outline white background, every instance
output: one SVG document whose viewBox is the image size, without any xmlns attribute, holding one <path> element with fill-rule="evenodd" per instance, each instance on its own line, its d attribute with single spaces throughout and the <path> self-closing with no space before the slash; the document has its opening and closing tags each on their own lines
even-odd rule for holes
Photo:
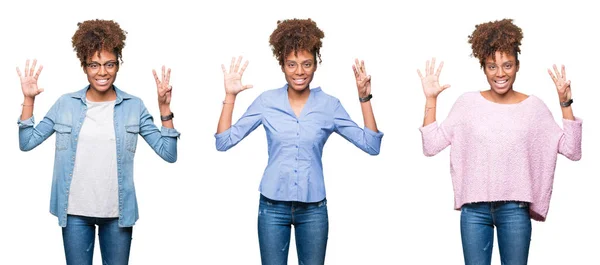
<svg viewBox="0 0 600 265">
<path fill-rule="evenodd" d="M 534 222 L 529 264 L 599 264 L 600 231 L 597 227 L 600 194 L 598 138 L 600 128 L 597 115 L 598 77 L 598 21 L 591 5 L 573 1 L 531 3 L 527 1 L 418 1 L 390 4 L 385 1 L 269 1 L 225 1 L 195 4 L 173 1 L 5 1 L 0 9 L 1 49 L 0 77 L 4 94 L 0 107 L 3 143 L 0 184 L 0 264 L 64 264 L 61 230 L 55 217 L 48 213 L 54 149 L 54 136 L 31 152 L 21 152 L 18 147 L 17 120 L 23 99 L 15 67 L 23 68 L 26 58 L 36 58 L 45 66 L 38 83 L 46 91 L 37 97 L 34 114 L 38 122 L 61 94 L 82 89 L 87 83 L 70 42 L 79 21 L 98 18 L 115 20 L 129 33 L 116 86 L 143 99 L 153 116 L 159 115 L 151 70 L 165 64 L 172 68 L 174 126 L 182 133 L 179 145 L 179 159 L 174 165 L 162 161 L 143 141 L 139 142 L 135 167 L 135 178 L 141 216 L 134 229 L 130 264 L 260 264 L 257 234 L 258 185 L 267 160 L 266 138 L 261 127 L 237 146 L 225 153 L 215 151 L 214 136 L 224 94 L 220 64 L 228 64 L 232 56 L 242 55 L 251 61 L 242 81 L 255 87 L 239 94 L 233 119 L 237 120 L 253 99 L 265 90 L 281 87 L 285 80 L 267 42 L 279 19 L 311 17 L 325 33 L 322 51 L 323 60 L 312 84 L 339 98 L 358 125 L 363 124 L 351 67 L 355 58 L 364 59 L 372 78 L 373 106 L 379 129 L 385 133 L 379 157 L 367 155 L 337 135 L 330 137 L 323 156 L 329 205 L 330 228 L 326 264 L 462 264 L 462 252 L 459 230 L 459 213 L 453 210 L 453 197 L 449 168 L 449 148 L 432 158 L 423 157 L 419 129 L 422 122 L 424 98 L 416 70 L 434 55 L 445 63 L 440 82 L 452 85 L 438 99 L 438 120 L 443 121 L 456 98 L 464 92 L 489 88 L 467 41 L 476 24 L 509 17 L 524 30 L 520 70 L 514 89 L 541 97 L 562 127 L 557 95 L 546 69 L 554 64 L 566 64 L 568 77 L 572 82 L 575 115 L 584 119 L 583 158 L 575 163 L 559 155 L 552 202 L 546 223 Z M 290 250 L 290 264 L 297 264 L 294 245 Z M 494 248 L 493 264 L 500 264 L 497 247 Z M 96 249 L 95 264 L 99 264 L 100 252 Z"/>
</svg>

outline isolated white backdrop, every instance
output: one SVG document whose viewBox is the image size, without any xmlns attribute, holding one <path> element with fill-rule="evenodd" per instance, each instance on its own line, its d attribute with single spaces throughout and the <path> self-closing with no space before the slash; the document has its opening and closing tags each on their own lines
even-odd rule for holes
<svg viewBox="0 0 600 265">
<path fill-rule="evenodd" d="M 251 61 L 242 81 L 255 86 L 239 95 L 233 117 L 236 121 L 254 98 L 264 91 L 282 86 L 285 80 L 268 46 L 268 38 L 279 19 L 311 17 L 325 33 L 322 51 L 323 60 L 312 84 L 339 98 L 356 123 L 363 124 L 351 67 L 355 58 L 364 59 L 372 78 L 373 106 L 379 129 L 385 133 L 380 156 L 369 156 L 335 134 L 328 140 L 323 156 L 329 205 L 330 229 L 326 264 L 462 264 L 462 253 L 459 230 L 459 213 L 453 210 L 453 198 L 449 169 L 449 148 L 432 158 L 423 157 L 420 136 L 424 99 L 416 70 L 433 56 L 446 62 L 440 81 L 453 85 L 438 98 L 438 120 L 444 120 L 454 100 L 463 92 L 487 89 L 487 83 L 466 41 L 475 24 L 510 17 L 524 30 L 520 69 L 515 90 L 536 95 L 546 102 L 558 123 L 561 118 L 556 93 L 546 71 L 553 63 L 564 64 L 572 84 L 575 115 L 584 119 L 583 158 L 576 163 L 559 156 L 550 211 L 546 223 L 534 222 L 529 264 L 597 264 L 600 233 L 596 224 L 600 216 L 596 208 L 600 200 L 598 154 L 599 121 L 597 116 L 598 22 L 590 5 L 574 1 L 538 4 L 520 1 L 421 1 L 390 3 L 386 1 L 220 1 L 195 3 L 172 1 L 14 1 L 3 3 L 0 12 L 2 62 L 0 68 L 4 97 L 0 105 L 3 142 L 0 185 L 0 264 L 64 264 L 61 231 L 56 218 L 48 212 L 55 136 L 30 152 L 19 151 L 16 122 L 21 110 L 22 95 L 15 67 L 23 67 L 26 58 L 36 58 L 45 66 L 38 83 L 46 91 L 37 97 L 34 115 L 39 122 L 59 95 L 80 89 L 87 84 L 70 42 L 78 22 L 94 18 L 113 19 L 129 32 L 117 83 L 120 88 L 142 98 L 153 116 L 159 115 L 151 70 L 164 64 L 172 68 L 174 122 L 181 135 L 178 160 L 174 165 L 162 161 L 143 141 L 139 142 L 135 167 L 135 178 L 141 216 L 134 229 L 130 264 L 260 264 L 256 226 L 259 194 L 257 188 L 268 157 L 264 130 L 260 128 L 227 153 L 215 151 L 214 136 L 224 94 L 220 63 L 228 64 L 232 56 L 242 55 Z M 289 264 L 298 264 L 292 244 Z M 496 246 L 493 264 L 500 264 Z M 98 248 L 94 257 L 100 265 Z"/>
</svg>

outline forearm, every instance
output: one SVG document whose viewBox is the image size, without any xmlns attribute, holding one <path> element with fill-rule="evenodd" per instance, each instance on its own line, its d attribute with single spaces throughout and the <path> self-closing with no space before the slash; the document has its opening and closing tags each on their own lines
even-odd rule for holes
<svg viewBox="0 0 600 265">
<path fill-rule="evenodd" d="M 427 98 L 426 100 L 424 116 L 423 125 L 423 127 L 428 125 L 436 121 L 436 114 L 437 98 Z"/>
<path fill-rule="evenodd" d="M 22 105 L 22 113 L 20 119 L 21 120 L 25 120 L 31 118 L 33 115 L 33 113 L 35 98 L 29 97 L 25 97 L 23 102 Z"/>
<path fill-rule="evenodd" d="M 368 102 L 361 102 L 361 108 L 365 127 L 369 128 L 370 129 L 374 132 L 379 132 L 377 128 L 377 127 L 374 115 L 372 108 L 371 101 L 366 101 Z"/>
<path fill-rule="evenodd" d="M 571 120 L 575 120 L 571 105 L 567 107 L 561 107 L 562 115 L 563 119 Z"/>
<path fill-rule="evenodd" d="M 165 104 L 167 105 L 159 105 L 160 112 L 160 116 L 167 116 L 171 114 L 172 112 L 169 104 Z M 164 127 L 174 129 L 173 119 L 168 120 L 163 122 L 161 118 L 162 126 Z"/>
<path fill-rule="evenodd" d="M 235 103 L 236 97 L 236 95 L 228 94 L 227 93 L 224 101 L 222 105 L 222 111 L 219 120 L 217 130 L 217 134 L 221 133 L 225 131 L 231 127 L 232 121 L 232 115 Z"/>
</svg>

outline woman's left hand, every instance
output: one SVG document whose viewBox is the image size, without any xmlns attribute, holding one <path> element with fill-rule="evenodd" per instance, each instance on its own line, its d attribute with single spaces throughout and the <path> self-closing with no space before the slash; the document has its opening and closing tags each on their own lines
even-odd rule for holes
<svg viewBox="0 0 600 265">
<path fill-rule="evenodd" d="M 170 106 L 171 96 L 172 87 L 173 86 L 169 85 L 171 69 L 169 67 L 166 71 L 164 64 L 162 67 L 162 77 L 159 79 L 158 75 L 154 69 L 152 70 L 156 84 L 157 88 L 159 106 Z"/>
<path fill-rule="evenodd" d="M 570 88 L 571 81 L 566 79 L 565 65 L 562 65 L 560 73 L 556 65 L 553 65 L 554 73 L 549 69 L 548 68 L 548 72 L 554 83 L 556 87 L 558 94 L 560 102 L 565 102 L 571 99 L 571 86 Z"/>
<path fill-rule="evenodd" d="M 364 63 L 364 61 L 360 61 L 360 63 L 358 59 L 355 59 L 355 65 L 352 66 L 356 80 L 357 90 L 358 88 L 359 97 L 363 98 L 366 97 L 371 94 L 371 76 L 367 75 Z"/>
</svg>

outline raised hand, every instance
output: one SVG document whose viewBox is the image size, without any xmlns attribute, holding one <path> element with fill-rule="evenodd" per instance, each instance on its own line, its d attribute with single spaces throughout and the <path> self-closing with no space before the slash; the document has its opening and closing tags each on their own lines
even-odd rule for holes
<svg viewBox="0 0 600 265">
<path fill-rule="evenodd" d="M 172 92 L 172 87 L 173 86 L 169 85 L 170 79 L 170 75 L 171 69 L 169 68 L 166 70 L 163 64 L 161 78 L 159 79 L 158 75 L 154 69 L 152 70 L 155 81 L 156 82 L 158 97 L 159 106 L 170 105 L 171 98 Z"/>
<path fill-rule="evenodd" d="M 360 61 L 360 63 L 358 59 L 355 59 L 355 63 L 352 67 L 356 80 L 357 90 L 358 88 L 359 97 L 363 98 L 366 97 L 371 94 L 371 76 L 367 75 L 365 66 L 364 61 Z"/>
<path fill-rule="evenodd" d="M 566 77 L 565 67 L 566 66 L 562 65 L 560 73 L 556 65 L 555 64 L 553 65 L 554 73 L 549 69 L 548 68 L 548 72 L 554 83 L 556 87 L 558 94 L 560 102 L 565 102 L 571 99 L 571 89 L 570 84 L 571 84 L 570 80 L 567 80 Z"/>
<path fill-rule="evenodd" d="M 224 85 L 226 94 L 236 95 L 243 90 L 254 87 L 251 85 L 242 85 L 241 80 L 243 74 L 249 62 L 247 60 L 240 69 L 240 64 L 243 56 L 239 56 L 236 62 L 235 57 L 232 57 L 229 72 L 228 72 L 223 64 L 221 65 L 224 76 Z"/>
<path fill-rule="evenodd" d="M 33 98 L 45 90 L 42 88 L 38 88 L 37 81 L 40 74 L 43 68 L 41 64 L 36 72 L 35 70 L 37 61 L 35 58 L 30 69 L 29 65 L 29 59 L 27 59 L 23 75 L 18 66 L 16 69 L 18 76 L 19 74 L 23 95 L 27 98 Z"/>
<path fill-rule="evenodd" d="M 439 81 L 439 76 L 443 67 L 443 60 L 440 64 L 438 68 L 434 72 L 435 66 L 435 58 L 432 58 L 431 65 L 429 60 L 426 61 L 425 75 L 424 77 L 420 71 L 421 70 L 417 70 L 418 74 L 421 79 L 424 94 L 425 94 L 426 98 L 435 98 L 445 89 L 451 86 L 447 84 L 440 86 Z"/>
</svg>

